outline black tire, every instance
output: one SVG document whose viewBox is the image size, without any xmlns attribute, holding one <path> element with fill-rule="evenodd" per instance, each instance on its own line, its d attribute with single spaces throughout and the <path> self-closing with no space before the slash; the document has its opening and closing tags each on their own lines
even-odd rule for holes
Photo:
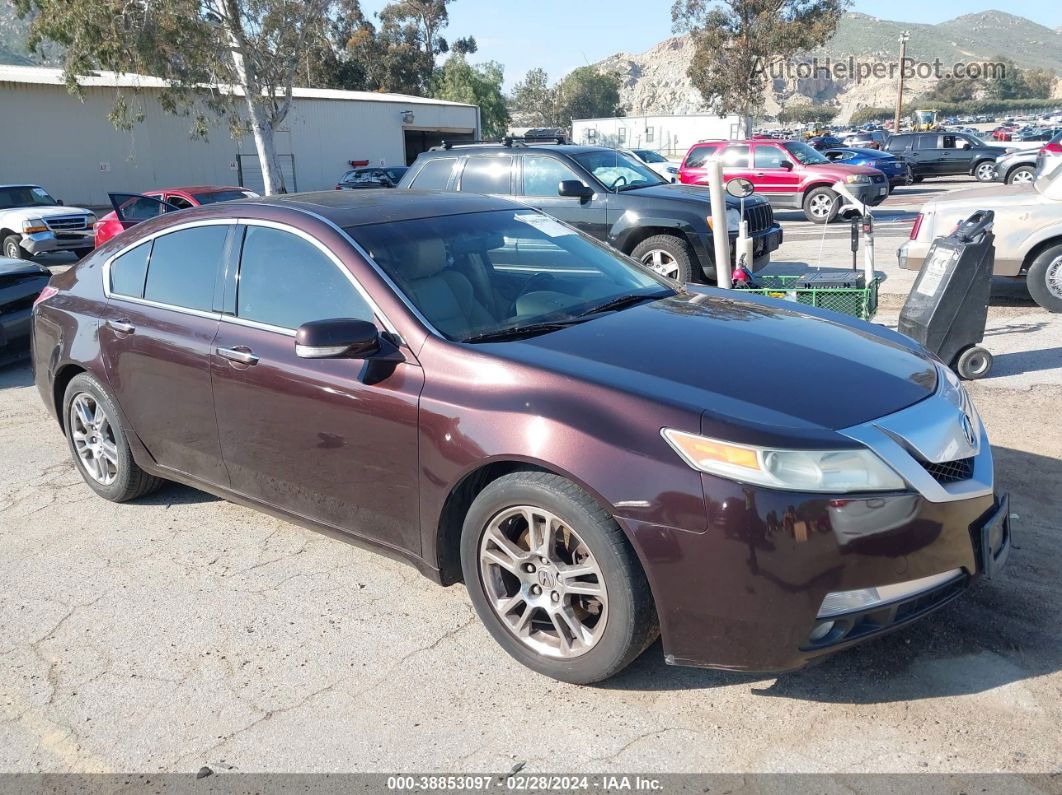
<svg viewBox="0 0 1062 795">
<path fill-rule="evenodd" d="M 994 181 L 994 161 L 988 160 L 977 162 L 972 169 L 972 172 L 977 181 L 986 183 Z"/>
<path fill-rule="evenodd" d="M 1016 167 L 1009 172 L 1006 178 L 1006 184 L 1010 185 L 1016 182 L 1025 183 L 1031 182 L 1035 176 L 1035 166 L 1024 165 Z"/>
<path fill-rule="evenodd" d="M 465 517 L 461 541 L 461 558 L 465 585 L 477 613 L 492 636 L 513 658 L 532 670 L 558 680 L 576 684 L 588 684 L 609 678 L 631 664 L 659 635 L 658 619 L 646 577 L 628 541 L 609 513 L 584 491 L 570 481 L 554 474 L 536 471 L 519 471 L 502 477 L 492 482 L 477 496 Z M 553 513 L 574 531 L 590 551 L 600 570 L 608 595 L 607 619 L 600 638 L 587 650 L 577 657 L 551 657 L 536 651 L 517 638 L 492 607 L 480 570 L 480 542 L 492 519 L 505 509 L 528 504 Z"/>
<path fill-rule="evenodd" d="M 925 178 L 922 176 L 912 176 L 911 180 L 912 184 L 915 184 L 923 182 Z"/>
<path fill-rule="evenodd" d="M 16 234 L 12 234 L 5 237 L 3 241 L 3 255 L 10 258 L 30 260 L 32 255 L 20 246 L 21 236 Z"/>
<path fill-rule="evenodd" d="M 971 345 L 960 352 L 956 358 L 954 368 L 958 375 L 965 380 L 975 380 L 986 376 L 991 370 L 993 363 L 993 356 L 988 350 L 976 345 Z"/>
<path fill-rule="evenodd" d="M 75 464 L 86 483 L 101 497 L 114 502 L 123 502 L 138 498 L 158 489 L 165 481 L 143 471 L 135 462 L 128 444 L 126 434 L 113 400 L 103 385 L 88 373 L 81 373 L 72 379 L 66 389 L 63 401 L 63 415 L 69 449 Z M 103 409 L 109 424 L 117 457 L 117 474 L 113 482 L 106 484 L 100 482 L 90 475 L 75 446 L 73 422 L 71 416 L 74 399 L 85 393 Z"/>
<path fill-rule="evenodd" d="M 696 255 L 686 240 L 674 235 L 662 234 L 649 237 L 635 246 L 630 255 L 634 259 L 656 271 L 662 272 L 653 266 L 650 259 L 655 252 L 665 252 L 671 260 L 670 264 L 678 271 L 676 276 L 668 276 L 683 284 L 694 281 L 694 264 L 696 260 Z"/>
<path fill-rule="evenodd" d="M 1057 313 L 1062 311 L 1062 244 L 1057 244 L 1045 250 L 1034 260 L 1027 273 L 1027 286 L 1032 297 L 1037 304 L 1048 311 Z"/>
<path fill-rule="evenodd" d="M 803 210 L 806 218 L 813 223 L 826 224 L 834 221 L 837 217 L 842 202 L 840 196 L 830 188 L 824 187 L 817 187 L 808 192 L 805 196 L 803 202 Z M 828 212 L 823 213 L 818 208 L 824 205 L 824 198 L 831 200 Z"/>
<path fill-rule="evenodd" d="M 82 259 L 90 254 L 94 251 L 95 248 L 89 247 L 87 248 L 79 248 L 74 250 L 74 254 L 79 260 Z"/>
</svg>

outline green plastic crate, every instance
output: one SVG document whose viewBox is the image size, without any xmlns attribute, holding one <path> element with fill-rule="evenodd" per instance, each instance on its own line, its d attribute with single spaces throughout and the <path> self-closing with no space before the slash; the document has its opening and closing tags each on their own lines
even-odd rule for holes
<svg viewBox="0 0 1062 795">
<path fill-rule="evenodd" d="M 846 314 L 868 321 L 874 317 L 878 304 L 878 279 L 874 279 L 864 288 L 799 288 L 795 286 L 800 280 L 801 276 L 780 276 L 758 275 L 753 278 L 762 285 L 760 288 L 742 289 L 738 292 L 753 293 Z"/>
</svg>

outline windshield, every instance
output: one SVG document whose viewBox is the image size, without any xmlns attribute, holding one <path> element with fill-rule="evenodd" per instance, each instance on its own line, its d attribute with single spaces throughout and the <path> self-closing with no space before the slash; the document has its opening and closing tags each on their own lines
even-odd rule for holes
<svg viewBox="0 0 1062 795">
<path fill-rule="evenodd" d="M 235 189 L 229 190 L 192 194 L 200 205 L 249 198 L 255 198 L 258 194 L 251 191 Z"/>
<path fill-rule="evenodd" d="M 572 157 L 598 179 L 608 190 L 619 191 L 655 185 L 668 184 L 649 168 L 626 154 L 613 150 L 602 150 L 576 154 Z"/>
<path fill-rule="evenodd" d="M 664 163 L 668 162 L 666 158 L 657 152 L 649 150 L 634 150 L 636 155 L 644 161 L 648 163 Z"/>
<path fill-rule="evenodd" d="M 384 171 L 390 178 L 393 182 L 397 183 L 408 169 L 404 167 L 393 167 L 384 169 Z"/>
<path fill-rule="evenodd" d="M 801 163 L 805 165 L 820 164 L 825 164 L 829 162 L 823 155 L 810 146 L 802 142 L 794 141 L 789 141 L 782 144 L 789 154 Z"/>
<path fill-rule="evenodd" d="M 0 187 L 0 209 L 9 209 L 27 207 L 57 206 L 58 202 L 39 186 L 25 185 L 23 186 L 14 186 Z"/>
<path fill-rule="evenodd" d="M 605 246 L 540 213 L 530 210 L 514 209 L 350 227 L 346 231 L 371 255 L 415 308 L 447 339 L 462 341 L 542 325 L 542 334 L 567 321 L 591 319 L 595 308 L 628 296 L 649 299 L 675 294 L 674 285 Z"/>
</svg>

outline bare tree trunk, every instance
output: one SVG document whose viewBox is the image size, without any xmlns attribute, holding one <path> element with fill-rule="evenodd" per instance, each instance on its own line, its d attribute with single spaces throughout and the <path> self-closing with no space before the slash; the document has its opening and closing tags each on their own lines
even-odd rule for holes
<svg viewBox="0 0 1062 795">
<path fill-rule="evenodd" d="M 275 147 L 275 129 L 268 119 L 260 105 L 248 97 L 248 105 L 252 118 L 252 132 L 261 169 L 265 194 L 270 195 L 284 191 L 284 182 Z"/>
</svg>

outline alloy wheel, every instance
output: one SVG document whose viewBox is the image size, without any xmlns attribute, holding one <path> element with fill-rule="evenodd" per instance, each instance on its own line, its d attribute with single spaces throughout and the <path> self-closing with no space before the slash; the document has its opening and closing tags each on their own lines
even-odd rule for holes
<svg viewBox="0 0 1062 795">
<path fill-rule="evenodd" d="M 662 249 L 654 249 L 644 254 L 641 259 L 641 263 L 661 275 L 674 280 L 678 280 L 680 275 L 680 268 L 675 258 L 668 252 Z"/>
<path fill-rule="evenodd" d="M 480 540 L 479 549 L 480 575 L 489 604 L 505 625 L 521 643 L 541 655 L 554 658 L 574 658 L 584 654 L 594 647 L 601 637 L 608 619 L 608 595 L 602 572 L 591 551 L 575 531 L 556 515 L 539 507 L 522 505 L 503 510 L 490 520 Z"/>
<path fill-rule="evenodd" d="M 976 178 L 982 181 L 992 181 L 994 174 L 994 165 L 990 163 L 984 163 L 977 167 L 975 174 Z"/>
<path fill-rule="evenodd" d="M 1046 286 L 1050 294 L 1057 298 L 1062 299 L 1062 255 L 1051 262 L 1048 266 L 1045 273 L 1045 280 Z"/>
<path fill-rule="evenodd" d="M 86 392 L 77 393 L 71 403 L 70 414 L 70 427 L 76 453 L 85 472 L 101 485 L 111 485 L 119 474 L 118 449 L 111 422 L 103 407 L 94 396 Z"/>
<path fill-rule="evenodd" d="M 16 259 L 20 258 L 20 253 L 18 243 L 12 240 L 5 241 L 4 251 L 4 255 L 9 258 Z"/>
<path fill-rule="evenodd" d="M 829 196 L 825 194 L 819 194 L 810 200 L 809 207 L 811 214 L 816 217 L 828 217 L 832 209 L 833 203 L 833 199 Z"/>
<path fill-rule="evenodd" d="M 1011 180 L 1011 184 L 1026 184 L 1034 182 L 1034 176 L 1033 172 L 1026 169 L 1022 169 L 1015 172 Z"/>
</svg>

